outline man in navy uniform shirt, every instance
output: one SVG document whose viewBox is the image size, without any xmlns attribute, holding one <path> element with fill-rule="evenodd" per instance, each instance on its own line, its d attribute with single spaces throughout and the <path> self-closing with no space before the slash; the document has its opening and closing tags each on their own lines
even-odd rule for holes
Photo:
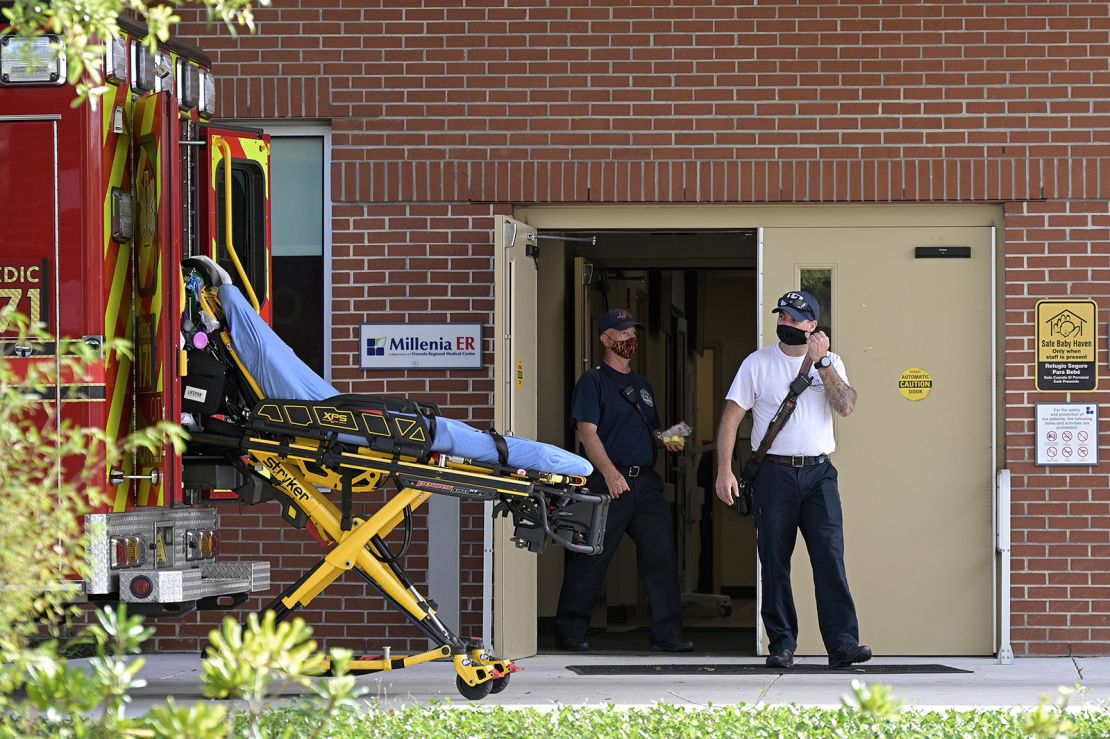
<svg viewBox="0 0 1110 739">
<path fill-rule="evenodd" d="M 587 484 L 591 491 L 606 490 L 611 497 L 602 554 L 592 556 L 568 552 L 556 618 L 558 646 L 565 651 L 589 651 L 586 635 L 592 611 L 607 567 L 626 531 L 636 544 L 638 572 L 645 584 L 650 599 L 650 649 L 671 652 L 690 652 L 695 645 L 681 636 L 681 603 L 671 509 L 662 496 L 663 480 L 653 468 L 660 424 L 653 394 L 647 379 L 631 370 L 631 360 L 637 350 L 637 329 L 643 328 L 625 309 L 612 309 L 599 319 L 600 340 L 604 350 L 603 363 L 583 374 L 573 390 L 571 414 L 582 447 L 595 468 Z M 683 440 L 665 445 L 669 451 L 682 451 Z"/>
</svg>

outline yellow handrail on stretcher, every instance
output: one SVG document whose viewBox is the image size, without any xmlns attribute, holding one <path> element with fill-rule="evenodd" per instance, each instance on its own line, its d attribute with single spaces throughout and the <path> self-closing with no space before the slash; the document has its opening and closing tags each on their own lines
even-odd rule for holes
<svg viewBox="0 0 1110 739">
<path fill-rule="evenodd" d="M 257 398 L 263 398 L 264 394 L 260 387 L 239 356 L 235 349 L 228 330 L 225 326 L 220 332 L 223 343 L 229 355 L 240 370 L 242 376 L 247 382 L 250 388 L 254 393 Z M 216 312 L 208 301 L 205 291 L 201 290 L 199 294 L 199 299 L 203 309 L 210 315 L 216 318 Z"/>
<path fill-rule="evenodd" d="M 260 305 L 250 281 L 245 272 L 233 243 L 232 226 L 232 190 L 231 163 L 232 157 L 230 147 L 225 139 L 217 136 L 212 138 L 214 144 L 222 153 L 224 158 L 225 172 L 224 192 L 225 196 L 225 245 L 240 278 L 247 292 L 250 301 L 256 312 L 260 312 Z M 218 256 L 215 252 L 216 248 L 214 244 L 212 258 L 218 262 Z"/>
</svg>

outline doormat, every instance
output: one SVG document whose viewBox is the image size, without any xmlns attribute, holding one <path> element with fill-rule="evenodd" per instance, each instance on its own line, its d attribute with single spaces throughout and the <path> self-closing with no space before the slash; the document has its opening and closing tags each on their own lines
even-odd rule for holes
<svg viewBox="0 0 1110 739">
<path fill-rule="evenodd" d="M 795 673 L 814 674 L 925 674 L 968 673 L 973 672 L 939 664 L 860 664 L 842 668 L 832 668 L 825 664 L 797 664 L 791 668 L 768 667 L 763 664 L 722 664 L 682 663 L 676 664 L 641 664 L 621 665 L 607 664 L 585 665 L 568 665 L 567 669 L 579 675 L 607 676 L 612 675 L 732 675 L 791 674 Z"/>
</svg>

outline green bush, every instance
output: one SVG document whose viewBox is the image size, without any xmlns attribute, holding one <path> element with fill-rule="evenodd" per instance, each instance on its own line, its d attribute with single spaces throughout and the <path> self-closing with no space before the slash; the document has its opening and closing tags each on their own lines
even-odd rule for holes
<svg viewBox="0 0 1110 739">
<path fill-rule="evenodd" d="M 286 728 L 276 729 L 267 711 L 269 703 L 280 696 L 283 688 L 292 684 L 308 687 L 311 695 L 282 710 L 281 717 L 296 737 L 334 735 L 336 718 L 359 708 L 355 700 L 365 692 L 347 672 L 353 654 L 348 650 L 335 650 L 330 661 L 331 678 L 310 680 L 329 667 L 328 660 L 318 651 L 309 627 L 299 618 L 278 624 L 270 611 L 261 619 L 252 613 L 245 628 L 227 616 L 218 631 L 213 629 L 202 672 L 203 689 L 206 696 L 246 701 L 248 711 L 232 715 L 224 704 L 202 703 L 181 707 L 171 698 L 142 717 L 126 716 L 131 691 L 146 684 L 138 675 L 146 662 L 140 654 L 142 644 L 152 633 L 138 616 L 128 615 L 123 604 L 116 610 L 98 611 L 98 621 L 79 638 L 92 644 L 96 653 L 85 667 L 72 665 L 59 653 L 58 642 L 53 640 L 19 653 L 19 659 L 0 666 L 3 690 L 0 694 L 0 737 L 115 737 L 119 736 L 166 737 L 172 739 L 220 739 L 228 735 L 256 737 L 283 735 Z"/>
<path fill-rule="evenodd" d="M 299 700 L 289 711 L 296 717 L 300 730 L 296 736 L 317 736 L 329 730 L 331 721 L 339 712 L 356 707 L 355 699 L 365 692 L 347 672 L 353 655 L 349 650 L 334 650 L 329 661 L 317 649 L 317 643 L 311 639 L 312 630 L 299 618 L 277 624 L 273 611 L 266 611 L 261 619 L 252 612 L 244 628 L 230 617 L 225 618 L 219 630 L 212 630 L 203 668 L 202 679 L 205 696 L 219 698 L 236 698 L 246 701 L 248 710 L 239 725 L 243 733 L 252 737 L 273 736 L 262 729 L 267 703 L 280 696 L 286 686 L 297 685 L 310 689 L 313 694 L 308 700 Z M 329 668 L 334 676 L 327 680 L 310 680 Z"/>
<path fill-rule="evenodd" d="M 1058 733 L 1037 733 L 1030 730 L 1030 712 L 999 710 L 967 711 L 897 711 L 897 720 L 886 719 L 857 704 L 834 709 L 781 706 L 759 707 L 745 704 L 698 709 L 662 704 L 645 709 L 592 708 L 556 706 L 549 710 L 476 707 L 449 709 L 441 704 L 390 711 L 371 704 L 359 710 L 342 710 L 335 717 L 328 737 L 441 737 L 445 739 L 486 736 L 537 737 L 548 739 L 659 737 L 670 739 L 713 737 L 800 737 L 917 739 L 921 737 L 980 737 L 1024 739 L 1033 736 L 1090 738 L 1110 736 L 1110 714 L 1101 709 L 1065 713 L 1050 707 Z M 265 713 L 261 727 L 264 736 L 307 736 L 312 734 L 303 716 L 294 709 L 276 708 Z M 878 685 L 863 689 L 890 695 Z"/>
<path fill-rule="evenodd" d="M 0 312 L 0 334 L 35 347 L 55 343 L 56 359 L 16 363 L 0 356 L 0 498 L 4 504 L 4 525 L 0 527 L 0 582 L 5 586 L 0 608 L 0 734 L 11 736 L 34 735 L 34 727 L 70 727 L 46 732 L 77 736 L 116 735 L 130 725 L 123 717 L 129 691 L 136 686 L 141 660 L 126 662 L 150 632 L 124 611 L 98 613 L 99 624 L 80 639 L 95 650 L 89 672 L 70 666 L 61 652 L 73 646 L 58 641 L 68 618 L 78 612 L 73 602 L 77 582 L 65 578 L 87 576 L 86 544 L 82 524 L 84 514 L 105 503 L 103 491 L 109 465 L 119 465 L 124 456 L 142 449 L 155 450 L 170 442 L 180 449 L 185 436 L 178 426 L 165 422 L 128 436 L 121 441 L 109 438 L 103 429 L 83 427 L 59 416 L 57 403 L 42 400 L 61 376 L 84 377 L 91 363 L 100 362 L 111 353 L 127 357 L 130 349 L 124 341 L 112 341 L 101 347 L 51 337 L 6 305 Z"/>
<path fill-rule="evenodd" d="M 96 650 L 86 670 L 72 665 L 59 654 L 57 641 L 51 640 L 32 648 L 19 651 L 14 660 L 2 666 L 5 690 L 1 696 L 0 735 L 14 737 L 49 736 L 83 737 L 118 736 L 132 733 L 142 723 L 125 715 L 132 690 L 146 684 L 136 676 L 146 662 L 140 657 L 128 659 L 138 653 L 140 645 L 153 631 L 142 627 L 141 618 L 127 615 L 125 605 L 116 611 L 106 610 L 97 612 L 98 622 L 80 637 L 91 642 Z"/>
<path fill-rule="evenodd" d="M 117 465 L 124 456 L 142 449 L 154 451 L 168 442 L 182 450 L 185 436 L 178 425 L 164 422 L 127 435 L 122 441 L 108 438 L 103 429 L 83 427 L 66 418 L 59 418 L 57 404 L 42 401 L 42 395 L 55 384 L 58 374 L 82 377 L 93 362 L 103 361 L 109 353 L 130 358 L 129 344 L 115 339 L 100 348 L 62 339 L 57 341 L 58 361 L 25 363 L 22 375 L 8 359 L 0 356 L 0 499 L 4 502 L 4 526 L 0 527 L 0 580 L 6 588 L 0 602 L 0 660 L 8 661 L 44 628 L 56 628 L 72 609 L 68 606 L 75 593 L 74 583 L 64 580 L 67 573 L 82 578 L 87 575 L 82 516 L 105 502 L 103 488 L 109 466 Z M 35 345 L 52 344 L 53 338 L 7 307 L 0 311 L 0 334 L 17 337 L 17 342 Z"/>
</svg>

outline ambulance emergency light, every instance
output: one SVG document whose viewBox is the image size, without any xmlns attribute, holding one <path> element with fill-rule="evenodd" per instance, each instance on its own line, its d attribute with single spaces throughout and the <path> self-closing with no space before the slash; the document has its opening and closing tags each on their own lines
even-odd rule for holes
<svg viewBox="0 0 1110 739">
<path fill-rule="evenodd" d="M 130 193 L 119 188 L 112 188 L 111 195 L 111 235 L 114 240 L 121 243 L 129 241 L 133 238 L 134 230 L 133 203 Z"/>
<path fill-rule="evenodd" d="M 179 107 L 183 109 L 190 109 L 198 107 L 200 98 L 200 70 L 197 66 L 190 64 L 185 58 L 179 58 L 177 62 L 177 95 Z"/>
<path fill-rule="evenodd" d="M 172 58 L 168 52 L 162 51 L 158 51 L 155 56 L 154 72 L 155 74 L 155 85 L 154 90 L 156 93 L 166 91 L 175 92 L 174 68 Z"/>
<path fill-rule="evenodd" d="M 32 37 L 24 37 L 9 35 L 0 39 L 0 83 L 9 84 L 54 84 L 59 85 L 65 82 L 66 55 L 57 35 L 44 35 Z"/>
<path fill-rule="evenodd" d="M 200 111 L 203 116 L 210 117 L 214 115 L 215 111 L 216 87 L 214 75 L 208 70 L 202 68 L 199 70 L 200 80 Z"/>
<path fill-rule="evenodd" d="M 128 61 L 126 49 L 126 40 L 121 37 L 115 37 L 106 45 L 104 66 L 106 75 L 109 81 L 119 84 L 127 81 Z"/>
<path fill-rule="evenodd" d="M 131 67 L 133 75 L 131 82 L 132 90 L 140 94 L 154 90 L 155 84 L 155 62 L 154 55 L 138 41 L 131 41 Z"/>
</svg>

